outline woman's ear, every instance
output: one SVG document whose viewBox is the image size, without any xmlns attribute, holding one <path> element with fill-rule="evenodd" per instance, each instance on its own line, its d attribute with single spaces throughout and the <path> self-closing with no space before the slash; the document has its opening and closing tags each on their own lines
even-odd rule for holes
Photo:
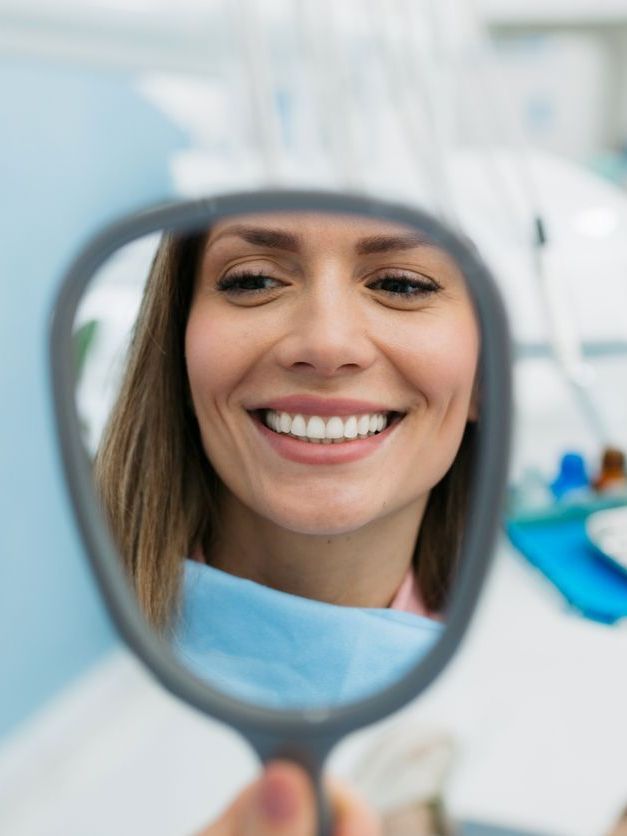
<svg viewBox="0 0 627 836">
<path fill-rule="evenodd" d="M 467 421 L 476 422 L 479 420 L 480 410 L 480 389 L 478 377 L 475 377 L 469 405 Z"/>
<path fill-rule="evenodd" d="M 188 380 L 186 378 L 185 385 L 185 393 L 186 405 L 190 411 L 193 417 L 196 418 L 195 406 L 192 398 L 191 391 Z"/>
</svg>

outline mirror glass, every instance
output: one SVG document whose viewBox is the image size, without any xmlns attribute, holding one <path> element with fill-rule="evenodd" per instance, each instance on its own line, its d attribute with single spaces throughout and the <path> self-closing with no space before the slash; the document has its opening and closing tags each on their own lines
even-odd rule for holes
<svg viewBox="0 0 627 836">
<path fill-rule="evenodd" d="M 87 286 L 72 326 L 76 365 L 76 408 L 99 502 L 142 615 L 191 673 L 228 695 L 266 707 L 319 708 L 354 702 L 396 682 L 444 636 L 466 526 L 481 401 L 477 371 L 482 334 L 461 265 L 424 230 L 383 219 L 310 211 L 226 216 L 205 229 L 151 234 L 124 246 L 103 264 Z"/>
</svg>

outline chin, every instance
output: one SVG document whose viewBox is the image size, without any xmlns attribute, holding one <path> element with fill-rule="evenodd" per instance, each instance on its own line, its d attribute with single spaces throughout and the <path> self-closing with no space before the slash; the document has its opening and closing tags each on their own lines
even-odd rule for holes
<svg viewBox="0 0 627 836">
<path fill-rule="evenodd" d="M 269 511 L 266 515 L 277 525 L 284 529 L 295 533 L 322 536 L 337 536 L 357 531 L 372 522 L 375 518 L 374 510 L 358 509 L 353 503 L 343 507 L 336 504 L 306 508 L 300 507 L 292 509 L 277 509 L 273 512 Z"/>
</svg>

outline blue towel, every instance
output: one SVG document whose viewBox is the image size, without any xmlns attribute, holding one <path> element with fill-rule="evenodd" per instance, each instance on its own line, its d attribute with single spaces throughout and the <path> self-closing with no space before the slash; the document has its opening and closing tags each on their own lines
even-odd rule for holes
<svg viewBox="0 0 627 836">
<path fill-rule="evenodd" d="M 197 562 L 185 560 L 182 609 L 173 644 L 177 656 L 193 673 L 227 694 L 266 707 L 297 708 L 321 708 L 361 699 L 396 681 L 431 649 L 445 627 L 437 621 L 396 610 L 339 606 L 295 596 L 229 574 Z"/>
<path fill-rule="evenodd" d="M 586 517 L 594 511 L 618 504 L 614 502 L 598 502 L 576 507 L 556 507 L 553 511 L 538 515 L 511 519 L 507 523 L 507 532 L 514 546 L 555 585 L 571 606 L 590 619 L 609 624 L 627 616 L 627 574 L 610 562 L 588 539 L 585 526 Z"/>
</svg>

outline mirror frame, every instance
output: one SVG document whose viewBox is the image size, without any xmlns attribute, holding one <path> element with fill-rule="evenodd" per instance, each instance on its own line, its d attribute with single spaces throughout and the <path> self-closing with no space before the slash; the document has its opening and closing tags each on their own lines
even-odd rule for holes
<svg viewBox="0 0 627 836">
<path fill-rule="evenodd" d="M 50 333 L 51 382 L 57 435 L 66 483 L 82 540 L 98 585 L 115 626 L 129 647 L 168 690 L 203 713 L 236 728 L 245 736 L 263 760 L 276 756 L 291 757 L 316 772 L 333 745 L 349 732 L 372 723 L 397 710 L 424 691 L 451 660 L 473 615 L 493 554 L 507 475 L 511 429 L 511 347 L 505 309 L 495 282 L 472 243 L 417 208 L 362 196 L 322 191 L 270 190 L 229 194 L 195 200 L 166 203 L 140 211 L 111 224 L 86 244 L 62 279 L 52 314 Z M 118 249 L 139 237 L 161 231 L 192 231 L 233 215 L 283 211 L 317 211 L 338 214 L 353 214 L 419 227 L 455 258 L 466 279 L 479 322 L 481 341 L 479 373 L 482 382 L 480 427 L 478 434 L 477 465 L 473 477 L 468 518 L 472 522 L 464 538 L 456 586 L 448 609 L 446 627 L 441 639 L 403 678 L 371 697 L 332 708 L 278 709 L 253 705 L 221 692 L 185 670 L 165 642 L 154 635 L 141 616 L 110 535 L 100 515 L 88 457 L 82 440 L 75 400 L 75 376 L 72 335 L 73 321 L 83 293 L 100 266 Z"/>
</svg>

